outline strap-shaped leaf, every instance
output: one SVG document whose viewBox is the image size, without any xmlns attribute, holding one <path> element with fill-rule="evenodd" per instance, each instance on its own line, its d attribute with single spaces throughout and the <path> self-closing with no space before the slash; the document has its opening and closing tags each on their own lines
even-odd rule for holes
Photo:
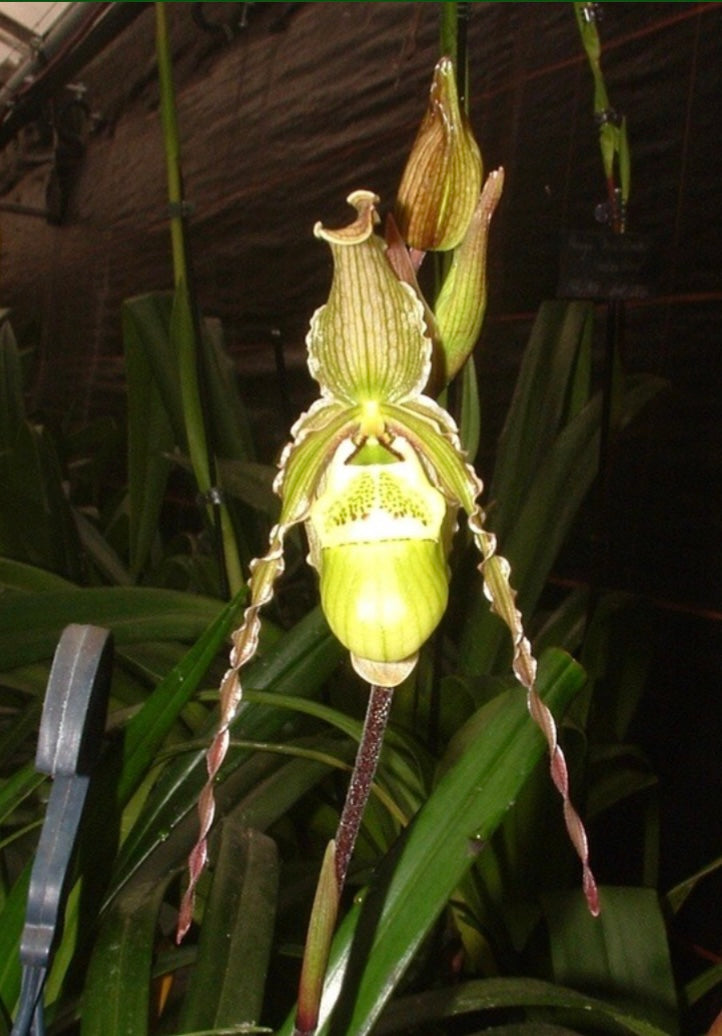
<svg viewBox="0 0 722 1036">
<path fill-rule="evenodd" d="M 127 890 L 103 921 L 90 963 L 84 989 L 81 1036 L 114 1036 L 146 1033 L 150 1006 L 150 990 L 151 968 L 154 954 L 157 917 L 167 882 L 153 880 Z"/>
<path fill-rule="evenodd" d="M 148 800 L 141 815 L 126 839 L 116 862 L 115 874 L 108 895 L 112 896 L 163 843 L 168 847 L 180 822 L 194 808 L 205 774 L 202 752 L 186 753 L 164 770 Z M 344 654 L 341 647 L 331 635 L 319 609 L 314 609 L 247 670 L 248 686 L 258 689 L 274 689 L 281 693 L 310 697 L 317 693 Z M 241 703 L 239 727 L 245 738 L 265 740 L 277 738 L 281 727 L 289 721 L 285 709 L 276 710 Z M 182 834 L 173 865 L 177 865 L 190 848 L 197 833 L 195 817 Z M 234 754 L 233 765 L 238 766 L 249 755 L 246 750 Z"/>
<path fill-rule="evenodd" d="M 165 386 L 160 380 L 153 367 L 162 369 L 168 349 L 167 325 L 162 318 L 168 316 L 161 310 L 166 298 L 152 295 L 125 302 L 122 310 L 126 373 L 128 388 L 128 483 L 129 505 L 129 548 L 133 577 L 137 577 L 146 562 L 158 530 L 159 517 L 171 464 L 168 457 L 174 445 L 185 440 L 176 437 L 168 403 L 177 390 L 176 371 L 166 371 Z"/>
<path fill-rule="evenodd" d="M 595 1026 L 604 1031 L 628 1033 L 638 1036 L 669 1036 L 669 1032 L 619 1005 L 553 983 L 526 977 L 496 977 L 469 981 L 455 986 L 426 991 L 394 1001 L 384 1013 L 375 1031 L 375 1036 L 389 1036 L 393 1033 L 401 1033 L 416 1022 L 427 1023 L 432 1019 L 439 1021 L 485 1011 L 526 1008 L 564 1011 L 565 1020 L 571 1011 L 576 1016 L 584 1018 L 585 1026 Z M 526 1025 L 520 1022 L 484 1030 L 505 1036 L 575 1036 L 578 1029 L 559 1028 L 546 1022 L 531 1021 Z M 494 1016 L 490 1015 L 487 1022 L 491 1025 Z"/>
<path fill-rule="evenodd" d="M 275 843 L 261 832 L 247 828 L 247 818 L 241 813 L 234 813 L 223 822 L 209 900 L 204 916 L 197 961 L 193 970 L 180 1021 L 181 1032 L 193 1032 L 257 1022 L 261 1015 L 266 974 L 271 949 L 278 885 L 278 857 Z"/>
<path fill-rule="evenodd" d="M 601 891 L 602 910 L 599 919 L 591 919 L 579 899 L 564 892 L 544 896 L 543 905 L 548 930 L 553 976 L 558 983 L 603 997 L 618 1004 L 634 1004 L 637 1010 L 643 1010 L 646 1021 L 671 1034 L 678 1031 L 678 1005 L 665 922 L 657 892 L 652 888 L 629 887 L 608 887 Z"/>
<path fill-rule="evenodd" d="M 221 602 L 210 598 L 177 591 L 134 587 L 74 588 L 68 590 L 52 589 L 45 592 L 0 595 L 0 658 L 5 669 L 51 658 L 60 632 L 71 615 L 78 624 L 98 624 L 112 629 L 118 645 L 164 639 L 190 640 L 200 636 L 208 625 L 216 619 L 222 610 Z"/>
</svg>

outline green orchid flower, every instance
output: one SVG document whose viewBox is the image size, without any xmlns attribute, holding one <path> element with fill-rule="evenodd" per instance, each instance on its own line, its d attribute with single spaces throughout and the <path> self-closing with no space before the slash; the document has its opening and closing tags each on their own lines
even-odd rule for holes
<svg viewBox="0 0 722 1036">
<path fill-rule="evenodd" d="M 567 825 L 582 862 L 585 886 L 592 911 L 596 911 L 596 888 L 588 864 L 585 832 L 569 801 L 566 768 L 557 741 L 554 719 L 535 691 L 536 666 L 509 583 L 509 565 L 496 553 L 495 535 L 485 529 L 483 512 L 477 501 L 483 485 L 463 454 L 456 425 L 450 414 L 423 392 L 430 375 L 434 345 L 425 316 L 427 309 L 414 286 L 400 280 L 387 257 L 387 247 L 376 231 L 378 198 L 370 191 L 356 191 L 347 199 L 357 214 L 351 225 L 335 231 L 316 224 L 315 235 L 330 246 L 335 267 L 328 301 L 314 313 L 307 338 L 309 370 L 320 386 L 320 397 L 296 423 L 281 458 L 275 489 L 282 501 L 278 523 L 271 532 L 268 553 L 252 564 L 249 602 L 242 626 L 234 634 L 229 669 L 221 685 L 221 724 L 207 756 L 208 782 L 199 802 L 200 836 L 189 862 L 190 880 L 178 923 L 181 936 L 191 922 L 193 891 L 207 858 L 206 839 L 214 816 L 213 782 L 228 748 L 229 730 L 242 696 L 239 672 L 257 650 L 261 609 L 272 597 L 274 585 L 283 570 L 284 539 L 291 526 L 305 522 L 310 548 L 309 560 L 319 573 L 321 603 L 331 629 L 349 651 L 356 671 L 374 687 L 393 688 L 409 675 L 417 661 L 419 650 L 440 622 L 447 603 L 449 574 L 446 560 L 460 509 L 467 514 L 467 527 L 479 551 L 485 591 L 491 605 L 509 627 L 514 645 L 513 671 L 527 691 L 530 711 L 547 738 L 552 758 L 552 775 L 563 797 Z M 478 264 L 469 263 L 473 278 L 480 279 Z"/>
<path fill-rule="evenodd" d="M 284 540 L 290 528 L 303 522 L 309 545 L 309 561 L 318 573 L 321 604 L 331 630 L 348 650 L 355 671 L 371 685 L 366 720 L 337 831 L 325 854 L 311 916 L 301 972 L 294 1036 L 311 1036 L 317 1030 L 323 981 L 345 877 L 376 768 L 394 690 L 413 670 L 421 648 L 441 622 L 449 596 L 448 556 L 461 510 L 479 554 L 485 595 L 511 632 L 514 672 L 526 691 L 529 711 L 545 736 L 550 753 L 552 778 L 562 797 L 566 826 L 582 865 L 584 887 L 591 913 L 598 913 L 597 889 L 589 864 L 585 830 L 570 801 L 566 766 L 552 715 L 535 690 L 536 666 L 509 580 L 509 564 L 497 554 L 495 536 L 486 529 L 479 498 L 483 485 L 466 458 L 453 417 L 433 398 L 463 366 L 478 338 L 486 302 L 486 254 L 489 225 L 503 189 L 503 170 L 492 171 L 483 186 L 480 153 L 458 101 L 453 65 L 444 57 L 435 69 L 428 109 L 403 176 L 395 217 L 387 222 L 386 241 L 377 232 L 379 198 L 363 189 L 348 196 L 356 218 L 340 230 L 317 224 L 313 232 L 332 249 L 333 275 L 328 301 L 313 314 L 307 339 L 309 372 L 319 384 L 320 397 L 294 424 L 273 486 L 281 500 L 280 517 L 271 532 L 268 552 L 251 564 L 250 598 L 241 627 L 234 634 L 229 668 L 220 687 L 220 723 L 207 755 L 208 779 L 199 799 L 199 838 L 189 858 L 189 883 L 180 908 L 177 936 L 180 942 L 192 921 L 194 891 L 207 860 L 207 839 L 215 813 L 213 785 L 228 748 L 230 728 L 242 700 L 241 670 L 257 651 L 261 612 L 284 568 Z M 454 250 L 434 311 L 419 290 L 415 272 L 427 249 Z"/>
<path fill-rule="evenodd" d="M 242 699 L 240 672 L 257 651 L 263 606 L 270 601 L 284 566 L 284 540 L 290 528 L 303 522 L 309 545 L 309 561 L 318 573 L 322 608 L 333 633 L 348 650 L 355 671 L 370 684 L 366 719 L 336 835 L 326 850 L 310 918 L 299 987 L 294 1036 L 312 1036 L 317 1030 L 324 976 L 346 875 L 378 761 L 394 689 L 414 670 L 421 648 L 441 622 L 449 596 L 448 556 L 461 510 L 479 554 L 485 596 L 511 632 L 514 672 L 526 691 L 529 711 L 547 740 L 552 778 L 562 797 L 566 828 L 581 861 L 584 889 L 591 913 L 599 911 L 597 888 L 589 865 L 586 832 L 569 798 L 568 775 L 553 716 L 536 691 L 536 665 L 509 580 L 510 566 L 496 551 L 496 537 L 486 529 L 478 499 L 483 486 L 463 452 L 455 421 L 434 399 L 464 365 L 478 339 L 486 303 L 486 255 L 489 226 L 503 189 L 503 170 L 492 171 L 483 186 L 481 156 L 457 97 L 453 65 L 443 57 L 435 69 L 428 109 L 405 170 L 394 217 L 387 220 L 386 241 L 377 232 L 379 198 L 362 189 L 347 198 L 357 216 L 347 227 L 331 230 L 318 223 L 313 232 L 331 248 L 334 272 L 328 300 L 312 317 L 307 339 L 309 372 L 319 384 L 320 397 L 296 422 L 281 457 L 274 488 L 281 500 L 280 516 L 270 535 L 268 553 L 251 563 L 250 598 L 241 627 L 234 633 L 229 667 L 220 687 L 220 723 L 206 758 L 208 778 L 198 802 L 200 836 L 189 858 L 189 880 L 179 913 L 177 937 L 180 942 L 192 920 L 195 889 L 207 861 L 207 840 L 215 812 L 213 785 L 228 749 L 230 728 Z M 433 311 L 419 289 L 415 272 L 426 250 L 454 250 Z"/>
</svg>

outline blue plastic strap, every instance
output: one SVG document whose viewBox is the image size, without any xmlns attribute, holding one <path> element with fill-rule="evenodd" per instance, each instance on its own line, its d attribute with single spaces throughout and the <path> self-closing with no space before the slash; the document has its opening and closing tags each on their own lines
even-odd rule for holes
<svg viewBox="0 0 722 1036">
<path fill-rule="evenodd" d="M 36 760 L 37 770 L 54 777 L 47 809 L 31 874 L 25 923 L 20 943 L 20 957 L 23 968 L 20 1005 L 11 1036 L 42 1036 L 44 1027 L 41 995 L 60 918 L 69 866 L 88 790 L 91 770 L 99 754 L 106 713 L 112 663 L 112 636 L 108 630 L 90 626 L 71 625 L 64 630 L 55 653 L 49 679 L 40 727 Z"/>
<path fill-rule="evenodd" d="M 36 758 L 36 770 L 56 777 L 89 774 L 98 756 L 105 723 L 112 659 L 112 636 L 108 630 L 88 625 L 69 625 L 62 634 L 52 663 L 40 726 Z"/>
</svg>

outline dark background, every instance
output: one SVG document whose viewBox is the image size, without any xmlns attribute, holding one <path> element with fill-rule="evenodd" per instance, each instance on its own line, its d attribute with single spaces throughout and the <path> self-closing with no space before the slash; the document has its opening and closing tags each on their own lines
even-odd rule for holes
<svg viewBox="0 0 722 1036">
<path fill-rule="evenodd" d="M 663 889 L 722 853 L 722 623 L 720 538 L 722 245 L 722 4 L 616 3 L 600 5 L 603 65 L 612 104 L 628 118 L 632 160 L 629 229 L 650 235 L 658 275 L 652 296 L 626 303 L 623 348 L 626 367 L 663 377 L 669 388 L 612 449 L 608 500 L 606 586 L 637 593 L 649 609 L 650 673 L 635 731 L 660 776 Z M 204 312 L 222 319 L 265 459 L 272 460 L 285 438 L 273 341 L 283 341 L 292 409 L 298 412 L 316 393 L 304 367 L 306 326 L 329 286 L 329 255 L 310 233 L 315 221 L 346 222 L 345 195 L 359 187 L 374 189 L 388 208 L 423 110 L 438 46 L 439 3 L 204 4 L 204 28 L 193 18 L 194 4 L 167 4 L 172 32 L 187 197 L 192 204 L 191 237 L 198 290 Z M 38 346 L 32 393 L 39 414 L 82 422 L 99 413 L 124 413 L 124 388 L 119 309 L 123 297 L 171 285 L 164 160 L 160 132 L 153 13 L 149 6 L 81 75 L 94 121 L 61 227 L 29 216 L 1 214 L 0 303 L 12 307 L 15 331 Z M 504 165 L 507 185 L 491 231 L 489 310 L 477 356 L 484 419 L 479 471 L 490 471 L 496 439 L 535 311 L 542 300 L 556 297 L 562 236 L 572 230 L 593 230 L 604 187 L 592 107 L 592 80 L 569 3 L 473 3 L 469 22 L 470 109 L 487 168 Z M 1 200 L 43 207 L 50 165 L 29 128 L 0 154 Z M 562 582 L 589 578 L 590 549 L 583 520 L 555 575 Z M 598 353 L 603 351 L 607 306 L 598 302 Z"/>
</svg>

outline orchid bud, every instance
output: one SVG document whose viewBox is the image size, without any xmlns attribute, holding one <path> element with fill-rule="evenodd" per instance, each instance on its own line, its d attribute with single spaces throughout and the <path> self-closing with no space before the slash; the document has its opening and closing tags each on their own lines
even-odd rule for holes
<svg viewBox="0 0 722 1036">
<path fill-rule="evenodd" d="M 488 176 L 463 240 L 454 252 L 452 262 L 434 307 L 437 342 L 444 362 L 443 384 L 448 384 L 461 368 L 477 342 L 485 313 L 487 293 L 486 280 L 486 261 L 489 224 L 502 193 L 504 178 L 503 169 L 498 169 Z"/>
<path fill-rule="evenodd" d="M 424 251 L 452 249 L 462 240 L 478 200 L 482 182 L 482 159 L 467 118 L 459 103 L 453 63 L 445 56 L 436 65 L 427 108 L 404 171 L 398 194 L 395 217 L 403 237 L 410 247 Z"/>
</svg>

